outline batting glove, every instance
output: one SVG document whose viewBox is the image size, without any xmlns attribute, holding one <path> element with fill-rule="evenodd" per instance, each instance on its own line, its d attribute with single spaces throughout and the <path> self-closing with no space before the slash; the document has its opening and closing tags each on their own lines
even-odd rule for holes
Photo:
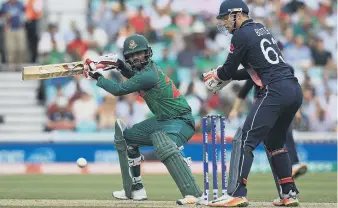
<svg viewBox="0 0 338 208">
<path fill-rule="evenodd" d="M 96 65 L 92 60 L 88 59 L 86 59 L 85 64 L 85 68 L 83 72 L 84 76 L 88 79 L 92 79 L 92 78 L 96 80 L 98 80 L 99 77 L 103 75 L 98 71 L 102 71 L 102 69 L 97 69 Z"/>
<path fill-rule="evenodd" d="M 119 64 L 119 62 L 118 55 L 114 53 L 110 53 L 99 57 L 98 60 L 93 60 L 93 62 L 98 66 L 95 68 L 99 69 L 98 68 L 105 70 L 114 69 L 114 68 L 118 68 Z"/>
<path fill-rule="evenodd" d="M 102 74 L 100 72 L 112 69 L 117 69 L 121 63 L 120 64 L 121 60 L 119 60 L 117 54 L 113 53 L 109 53 L 99 57 L 99 58 L 91 60 L 92 59 L 87 59 L 86 62 L 85 66 L 84 75 L 87 79 L 95 78 L 99 78 L 96 76 L 100 76 L 98 74 Z M 90 76 L 90 71 L 93 75 L 95 77 Z M 94 74 L 99 73 L 96 75 L 94 75 Z"/>
</svg>

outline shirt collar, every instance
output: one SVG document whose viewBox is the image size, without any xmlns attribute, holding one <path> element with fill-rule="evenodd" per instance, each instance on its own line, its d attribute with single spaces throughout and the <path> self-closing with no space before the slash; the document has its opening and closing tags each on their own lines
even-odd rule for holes
<svg viewBox="0 0 338 208">
<path fill-rule="evenodd" d="M 253 20 L 251 19 L 247 19 L 249 20 L 245 20 L 241 25 L 240 28 L 241 28 L 250 23 L 253 23 Z"/>
</svg>

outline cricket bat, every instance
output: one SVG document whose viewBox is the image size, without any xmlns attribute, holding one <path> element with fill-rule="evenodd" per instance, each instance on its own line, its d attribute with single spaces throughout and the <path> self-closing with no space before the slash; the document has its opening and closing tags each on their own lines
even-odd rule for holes
<svg viewBox="0 0 338 208">
<path fill-rule="evenodd" d="M 35 80 L 48 79 L 60 77 L 72 76 L 80 74 L 82 74 L 84 69 L 84 62 L 80 61 L 78 62 L 65 63 L 57 64 L 44 65 L 36 66 L 28 66 L 23 68 L 22 75 L 22 80 Z"/>
</svg>

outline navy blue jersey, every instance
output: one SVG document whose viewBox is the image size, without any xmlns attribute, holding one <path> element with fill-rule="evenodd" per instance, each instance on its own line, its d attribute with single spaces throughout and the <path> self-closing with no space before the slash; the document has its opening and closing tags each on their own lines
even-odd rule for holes
<svg viewBox="0 0 338 208">
<path fill-rule="evenodd" d="M 274 82 L 285 79 L 295 79 L 294 75 L 291 72 L 290 66 L 286 64 L 280 51 L 277 42 L 268 29 L 260 23 L 256 23 L 251 19 L 244 21 L 240 28 L 235 31 L 232 38 L 230 48 L 230 52 L 225 63 L 223 64 L 222 68 L 218 70 L 218 75 L 221 80 L 229 80 L 234 78 L 239 65 L 242 64 L 247 70 L 253 81 L 260 87 L 262 87 Z"/>
<path fill-rule="evenodd" d="M 251 90 L 254 85 L 255 87 L 255 92 L 254 90 L 255 97 L 258 97 L 258 95 L 260 92 L 260 87 L 256 85 L 255 84 L 251 79 L 248 79 L 241 89 L 238 94 L 238 98 L 242 99 L 246 99 L 245 98 L 250 90 Z M 288 65 L 290 69 L 292 74 L 294 75 L 294 70 L 292 66 L 290 65 Z M 244 70 L 242 69 L 240 70 L 238 70 L 237 73 L 238 74 L 241 74 L 241 73 L 238 73 L 239 72 Z M 243 73 L 242 74 L 242 78 L 246 77 L 245 76 Z M 240 78 L 239 75 L 236 75 L 239 77 L 237 78 Z M 241 80 L 240 79 L 236 79 L 239 80 Z"/>
</svg>

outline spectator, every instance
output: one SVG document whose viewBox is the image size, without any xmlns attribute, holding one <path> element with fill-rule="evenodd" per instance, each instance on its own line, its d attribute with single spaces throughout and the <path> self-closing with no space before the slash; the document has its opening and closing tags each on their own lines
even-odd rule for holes
<svg viewBox="0 0 338 208">
<path fill-rule="evenodd" d="M 62 92 L 59 88 L 57 97 L 55 101 L 50 107 L 48 111 L 48 120 L 46 129 L 47 131 L 60 130 L 74 130 L 75 125 L 74 120 L 74 118 L 70 110 L 68 103 L 68 99 L 64 96 L 63 97 Z"/>
<path fill-rule="evenodd" d="M 153 1 L 152 5 L 153 11 L 150 17 L 150 22 L 151 28 L 159 32 L 163 32 L 164 28 L 165 28 L 171 25 L 172 18 L 169 16 L 170 8 L 170 0 L 168 3 L 163 9 L 159 8 L 155 1 Z"/>
<path fill-rule="evenodd" d="M 76 30 L 78 31 L 75 31 L 75 39 L 70 42 L 67 46 L 67 51 L 70 56 L 71 56 L 73 62 L 74 61 L 78 61 L 82 60 L 84 55 L 88 49 L 89 48 L 89 44 L 84 40 L 82 39 L 80 31 Z"/>
<path fill-rule="evenodd" d="M 77 24 L 76 21 L 72 20 L 71 22 L 70 20 L 70 27 L 64 34 L 63 40 L 64 39 L 66 44 L 68 45 L 69 44 L 75 39 L 76 39 L 77 34 L 76 34 L 79 29 Z"/>
<path fill-rule="evenodd" d="M 26 37 L 28 44 L 28 49 L 30 53 L 30 62 L 36 63 L 35 62 L 37 61 L 38 51 L 39 31 L 39 23 L 42 16 L 43 10 L 43 0 L 25 0 L 26 14 L 26 25 L 25 23 L 26 31 Z"/>
<path fill-rule="evenodd" d="M 143 6 L 140 6 L 138 9 L 136 14 L 132 17 L 131 17 L 130 21 L 129 21 L 131 25 L 135 28 L 135 32 L 139 34 L 145 35 L 147 31 L 147 25 L 149 21 L 149 17 L 145 14 Z"/>
<path fill-rule="evenodd" d="M 336 123 L 328 114 L 332 112 L 329 112 L 324 109 L 323 109 L 318 100 L 317 99 L 316 105 L 316 109 L 314 113 L 315 114 L 310 115 L 310 119 L 309 122 L 310 126 L 309 130 L 315 132 L 323 132 L 334 131 L 334 130 Z"/>
<path fill-rule="evenodd" d="M 325 83 L 327 88 L 328 88 L 333 95 L 337 96 L 338 89 L 337 86 L 337 68 L 333 68 L 332 70 L 324 71 L 323 78 L 323 83 Z"/>
<path fill-rule="evenodd" d="M 205 72 L 209 69 L 213 68 L 217 66 L 215 63 L 216 62 L 215 57 L 212 53 L 206 50 L 205 50 L 204 54 L 201 56 L 195 58 L 195 64 L 194 68 L 196 68 L 198 74 L 201 74 Z"/>
<path fill-rule="evenodd" d="M 293 46 L 294 44 L 294 35 L 293 31 L 291 27 L 287 27 L 289 28 L 286 28 L 284 38 L 283 37 L 284 41 L 282 41 L 283 43 L 284 50 L 288 49 L 288 48 Z"/>
<path fill-rule="evenodd" d="M 85 92 L 81 92 L 80 95 L 79 99 L 75 100 L 72 106 L 72 111 L 75 119 L 75 123 L 76 129 L 79 132 L 93 132 L 97 130 L 96 118 L 98 107 L 97 103 L 93 97 Z"/>
<path fill-rule="evenodd" d="M 206 35 L 205 43 L 207 50 L 208 50 L 212 53 L 217 53 L 217 50 L 218 52 L 220 47 L 219 47 L 216 41 L 216 38 L 218 33 L 217 28 L 213 28 L 207 32 L 207 37 Z"/>
<path fill-rule="evenodd" d="M 157 61 L 157 63 L 164 73 L 169 76 L 177 87 L 179 87 L 179 83 L 177 71 L 177 66 L 178 64 L 176 59 L 170 58 L 168 53 L 169 53 L 167 48 L 164 48 L 162 51 L 162 57 L 161 59 Z"/>
<path fill-rule="evenodd" d="M 57 86 L 56 88 L 56 92 L 55 99 L 49 104 L 47 104 L 48 108 L 48 109 L 47 113 L 50 114 L 54 113 L 54 111 L 56 111 L 58 107 L 57 105 L 59 100 L 63 101 L 63 99 L 61 98 L 65 97 L 63 91 L 62 86 Z M 66 99 L 67 101 L 67 105 L 69 104 L 68 101 L 69 101 L 67 97 Z"/>
<path fill-rule="evenodd" d="M 304 44 L 304 40 L 302 36 L 296 36 L 295 42 L 296 43 L 291 46 L 285 49 L 284 52 L 285 61 L 286 61 L 292 65 L 292 66 L 301 68 L 306 69 L 309 67 L 312 61 L 311 58 L 311 53 L 309 48 Z"/>
<path fill-rule="evenodd" d="M 202 108 L 202 103 L 203 103 L 202 99 L 197 96 L 195 92 L 196 90 L 194 83 L 193 82 L 189 84 L 187 91 L 185 95 L 185 97 L 188 103 L 191 107 L 192 111 L 192 115 L 195 119 L 195 123 L 199 123 L 201 117 L 200 116 L 200 112 Z"/>
<path fill-rule="evenodd" d="M 276 17 L 274 13 L 272 16 L 268 16 L 268 17 L 264 19 L 264 24 L 268 29 L 269 27 L 270 32 L 275 36 L 275 38 L 283 42 L 283 37 L 282 33 L 283 33 L 279 25 L 277 24 L 275 24 L 277 18 Z"/>
<path fill-rule="evenodd" d="M 26 40 L 24 28 L 24 20 L 25 10 L 24 6 L 20 1 L 16 0 L 9 0 L 2 4 L 1 8 L 0 13 L 4 15 L 6 23 L 5 28 L 5 40 L 7 56 L 6 60 L 10 65 L 9 69 L 14 71 L 13 64 L 23 63 L 27 60 L 26 57 L 27 51 L 26 44 Z"/>
<path fill-rule="evenodd" d="M 46 64 L 49 63 L 55 63 L 51 60 L 59 60 L 58 64 L 59 62 L 60 64 L 60 59 L 62 59 L 65 51 L 66 46 L 62 36 L 58 31 L 58 27 L 55 24 L 51 23 L 48 26 L 48 30 L 42 34 L 41 38 L 38 44 L 38 52 L 41 58 L 40 63 Z"/>
<path fill-rule="evenodd" d="M 114 3 L 110 13 L 109 14 L 109 18 L 107 24 L 107 31 L 106 31 L 109 37 L 112 37 L 114 40 L 120 30 L 123 26 L 127 25 L 127 16 L 125 12 L 124 7 L 119 4 L 121 3 Z"/>
<path fill-rule="evenodd" d="M 111 10 L 110 8 L 107 0 L 103 0 L 101 1 L 96 1 L 91 3 L 92 15 L 92 20 L 94 25 L 98 25 L 100 28 L 104 29 L 106 33 L 108 33 L 108 29 L 109 19 L 111 15 Z M 99 4 L 101 5 L 96 5 Z M 98 7 L 95 7 L 96 6 Z"/>
<path fill-rule="evenodd" d="M 326 16 L 332 9 L 331 7 L 333 6 L 330 0 L 322 0 L 318 2 L 319 6 L 318 10 L 317 11 L 317 16 Z"/>
<path fill-rule="evenodd" d="M 172 41 L 177 33 L 181 32 L 183 30 L 176 24 L 175 20 L 177 16 L 177 14 L 173 14 L 171 17 L 171 24 L 168 26 L 164 28 L 163 34 L 160 33 L 159 36 L 163 35 L 162 39 L 168 42 L 172 42 Z M 151 28 L 151 27 L 149 22 L 149 27 L 147 28 Z M 155 30 L 152 31 L 156 32 Z"/>
<path fill-rule="evenodd" d="M 125 7 L 119 3 L 115 1 L 111 7 L 111 4 L 106 1 L 108 0 L 103 0 L 100 5 L 98 9 L 93 9 L 94 15 L 93 13 L 93 17 L 94 25 L 97 25 L 105 31 L 110 38 L 111 36 L 111 41 L 115 39 L 118 32 L 121 28 L 121 27 L 125 25 L 127 21 L 127 16 L 125 12 Z"/>
<path fill-rule="evenodd" d="M 312 54 L 313 64 L 316 66 L 322 66 L 326 68 L 327 66 L 331 64 L 332 60 L 332 54 L 324 49 L 323 40 L 319 39 L 318 38 L 315 44 L 315 48 L 312 49 Z"/>
<path fill-rule="evenodd" d="M 145 33 L 144 35 L 151 45 L 151 43 L 153 43 L 158 40 L 158 36 L 156 31 L 152 28 L 151 29 L 150 22 L 151 21 L 147 21 L 145 27 Z M 165 33 L 164 35 L 167 37 L 167 36 Z"/>
<path fill-rule="evenodd" d="M 298 131 L 308 131 L 309 129 L 309 120 L 305 115 L 303 112 L 302 108 L 300 108 L 297 112 L 295 116 L 295 118 L 292 124 L 294 129 Z"/>
<path fill-rule="evenodd" d="M 190 37 L 187 36 L 184 38 L 186 43 L 186 47 L 181 51 L 177 54 L 177 60 L 180 66 L 192 69 L 194 65 L 193 58 L 197 56 L 201 56 L 203 54 L 199 51 L 197 51 Z"/>
<path fill-rule="evenodd" d="M 102 53 L 104 49 L 107 46 L 108 42 L 108 36 L 104 30 L 93 25 L 88 25 L 87 28 L 87 32 L 85 33 L 83 38 L 85 42 L 86 42 L 89 44 L 89 48 L 92 50 L 94 50 L 100 53 Z"/>
<path fill-rule="evenodd" d="M 215 28 L 210 29 L 210 30 L 207 34 L 206 38 L 205 39 L 205 43 L 207 50 L 209 50 L 211 53 L 212 54 L 216 56 L 220 53 L 225 52 L 224 56 L 228 55 L 228 51 L 224 49 L 228 49 L 230 44 L 230 38 L 219 33 L 217 28 L 213 27 Z M 224 58 L 223 56 L 222 59 Z M 221 51 L 223 52 L 220 52 Z"/>
<path fill-rule="evenodd" d="M 202 20 L 195 15 L 194 14 L 193 19 L 194 20 L 191 26 L 192 40 L 196 48 L 194 49 L 198 51 L 204 51 L 202 50 L 206 49 L 205 41 L 206 37 L 205 32 L 206 28 L 204 24 L 202 21 L 200 21 Z"/>
<path fill-rule="evenodd" d="M 323 24 L 319 25 L 321 26 L 318 32 L 318 36 L 324 41 L 324 48 L 330 52 L 332 53 L 333 60 L 337 61 L 337 33 L 336 26 L 337 28 L 336 22 L 336 18 L 327 18 L 321 17 L 318 19 L 324 19 Z"/>
<path fill-rule="evenodd" d="M 293 25 L 291 21 L 291 17 L 290 14 L 285 13 L 281 12 L 279 19 L 280 23 L 280 27 L 282 31 L 285 31 L 288 27 L 289 29 L 290 25 Z"/>
<path fill-rule="evenodd" d="M 193 23 L 193 19 L 189 13 L 184 9 L 182 9 L 182 11 L 178 13 L 178 14 L 175 19 L 175 24 L 182 30 L 189 28 L 189 26 Z"/>
<path fill-rule="evenodd" d="M 295 36 L 302 36 L 302 37 L 305 42 L 307 42 L 309 38 L 313 33 L 312 28 L 313 30 L 312 20 L 310 15 L 308 14 L 302 14 L 302 16 L 300 20 L 295 24 L 293 28 L 293 33 L 294 31 Z"/>
<path fill-rule="evenodd" d="M 313 86 L 312 81 L 310 77 L 307 72 L 307 70 L 304 75 L 304 80 L 301 86 L 302 86 L 303 91 L 306 89 L 313 89 Z"/>
<path fill-rule="evenodd" d="M 101 131 L 112 131 L 114 128 L 115 122 L 117 118 L 116 114 L 116 110 L 117 98 L 111 95 L 108 95 L 104 97 L 104 100 L 98 110 L 98 129 Z"/>
<path fill-rule="evenodd" d="M 263 22 L 265 17 L 271 12 L 267 6 L 267 4 L 265 4 L 264 0 L 256 0 L 252 2 L 254 3 L 250 5 L 250 10 L 252 14 L 252 18 L 259 20 L 261 21 L 259 22 Z"/>
<path fill-rule="evenodd" d="M 126 123 L 128 127 L 130 127 L 136 123 L 140 122 L 146 119 L 148 111 L 146 105 L 136 101 L 136 95 L 134 94 L 128 94 L 123 97 L 124 99 L 117 104 L 116 109 L 117 117 L 121 119 Z"/>
<path fill-rule="evenodd" d="M 123 44 L 126 38 L 132 34 L 134 33 L 134 29 L 128 25 L 127 26 L 123 26 L 119 32 L 116 40 L 116 44 L 119 49 L 122 49 L 123 48 Z"/>
<path fill-rule="evenodd" d="M 171 52 L 175 54 L 176 54 L 181 51 L 185 48 L 186 48 L 187 43 L 185 41 L 185 37 L 182 31 L 178 30 L 177 31 L 166 33 L 165 34 L 170 38 L 171 42 Z M 171 25 L 174 27 L 176 26 Z"/>
<path fill-rule="evenodd" d="M 304 90 L 303 88 L 303 102 L 301 108 L 302 115 L 302 119 L 301 122 L 305 122 L 307 123 L 310 121 L 311 117 L 311 115 L 315 115 L 316 111 L 317 113 L 316 100 L 315 102 L 316 98 L 314 96 L 314 90 L 309 88 L 305 88 Z"/>
<path fill-rule="evenodd" d="M 336 94 L 332 93 L 328 87 L 326 89 L 325 87 L 325 92 L 323 96 L 318 99 L 320 106 L 327 111 L 327 116 L 331 118 L 329 119 L 332 120 L 335 122 L 337 122 L 337 98 Z"/>
<path fill-rule="evenodd" d="M 91 84 L 90 80 L 87 80 L 84 76 L 80 75 L 76 75 L 78 76 L 73 76 L 73 81 L 68 83 L 64 88 L 64 91 L 67 98 L 70 99 L 70 104 L 71 104 L 80 97 L 83 92 L 92 95 L 94 94 L 92 85 Z"/>
</svg>

